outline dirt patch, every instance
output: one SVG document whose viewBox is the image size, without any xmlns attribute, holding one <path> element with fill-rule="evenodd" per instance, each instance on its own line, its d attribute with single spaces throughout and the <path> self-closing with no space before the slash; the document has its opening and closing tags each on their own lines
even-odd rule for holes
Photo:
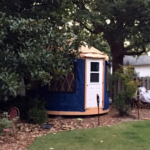
<svg viewBox="0 0 150 150">
<path fill-rule="evenodd" d="M 0 150 L 26 150 L 28 147 L 36 138 L 49 133 L 53 133 L 54 134 L 61 131 L 68 130 L 81 129 L 97 127 L 98 125 L 98 116 L 96 115 L 94 116 L 78 116 L 74 117 L 58 116 L 51 116 L 49 119 L 48 124 L 52 124 L 54 126 L 50 129 L 41 129 L 41 127 L 42 126 L 38 125 L 29 124 L 21 122 L 17 125 L 19 125 L 19 127 L 17 127 L 14 133 L 10 133 L 8 136 L 0 136 Z M 99 126 L 109 126 L 122 122 L 133 121 L 138 120 L 138 113 L 137 109 L 132 109 L 131 111 L 131 115 L 127 117 L 120 117 L 116 111 L 111 106 L 108 114 L 104 114 L 99 116 L 100 124 Z M 140 120 L 146 119 L 150 119 L 150 109 L 140 109 Z"/>
</svg>

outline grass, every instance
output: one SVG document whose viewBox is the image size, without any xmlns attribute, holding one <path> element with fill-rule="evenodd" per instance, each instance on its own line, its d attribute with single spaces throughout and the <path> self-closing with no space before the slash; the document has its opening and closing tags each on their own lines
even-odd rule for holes
<svg viewBox="0 0 150 150">
<path fill-rule="evenodd" d="M 149 146 L 150 140 L 150 121 L 137 121 L 133 122 L 129 122 L 118 124 L 108 127 L 109 126 L 103 127 L 99 127 L 90 129 L 86 129 L 69 131 L 65 131 L 54 134 L 49 134 L 36 139 L 30 146 L 27 150 L 51 150 L 49 149 L 58 150 L 150 150 L 150 144 Z"/>
</svg>

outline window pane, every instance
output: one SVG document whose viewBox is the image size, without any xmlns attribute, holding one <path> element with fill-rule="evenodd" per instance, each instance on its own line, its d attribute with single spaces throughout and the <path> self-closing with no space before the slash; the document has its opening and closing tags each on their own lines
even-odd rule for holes
<svg viewBox="0 0 150 150">
<path fill-rule="evenodd" d="M 99 73 L 90 73 L 90 82 L 99 82 Z"/>
<path fill-rule="evenodd" d="M 99 62 L 91 62 L 91 71 L 99 71 Z"/>
</svg>

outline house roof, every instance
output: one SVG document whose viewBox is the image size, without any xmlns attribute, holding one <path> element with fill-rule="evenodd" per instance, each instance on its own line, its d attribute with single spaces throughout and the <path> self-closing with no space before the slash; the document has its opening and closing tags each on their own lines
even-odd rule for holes
<svg viewBox="0 0 150 150">
<path fill-rule="evenodd" d="M 93 47 L 88 47 L 88 45 L 84 45 L 86 46 L 81 46 L 79 49 L 80 53 L 81 51 L 80 56 L 82 58 L 103 58 L 107 60 L 108 60 L 108 56 L 104 53 L 97 49 Z"/>
<path fill-rule="evenodd" d="M 123 65 L 150 65 L 150 57 L 147 55 L 142 55 L 138 57 L 128 56 L 124 56 L 123 63 Z"/>
</svg>

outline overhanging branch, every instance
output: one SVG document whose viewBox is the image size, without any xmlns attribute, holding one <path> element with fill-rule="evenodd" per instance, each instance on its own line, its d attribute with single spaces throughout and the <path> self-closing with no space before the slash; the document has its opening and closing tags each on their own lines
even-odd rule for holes
<svg viewBox="0 0 150 150">
<path fill-rule="evenodd" d="M 101 26 L 94 22 L 91 22 L 91 23 L 94 27 L 96 29 L 92 30 L 85 25 L 81 20 L 75 20 L 78 22 L 87 30 L 93 34 L 98 34 L 102 32 L 103 30 L 102 26 Z M 88 11 L 90 11 L 86 8 L 85 3 L 88 3 L 88 1 L 83 0 L 85 1 L 81 0 L 79 1 L 73 1 L 73 3 L 81 10 Z"/>
<path fill-rule="evenodd" d="M 76 1 L 72 2 L 80 9 L 82 10 L 86 10 L 85 4 L 82 2 Z"/>
<path fill-rule="evenodd" d="M 96 30 L 92 30 L 85 25 L 85 24 L 80 21 L 78 21 L 85 29 L 94 34 L 97 34 L 100 33 Z"/>
<path fill-rule="evenodd" d="M 126 52 L 134 48 L 134 45 L 129 45 L 128 47 L 124 48 L 125 53 Z"/>
<path fill-rule="evenodd" d="M 87 27 L 85 24 L 78 20 L 75 20 L 81 24 L 79 25 L 81 25 L 87 30 L 93 34 L 98 34 L 102 32 L 102 29 L 99 25 L 99 28 L 96 28 L 93 30 Z"/>
<path fill-rule="evenodd" d="M 144 46 L 142 46 L 142 49 L 144 49 L 138 52 L 126 52 L 128 51 L 124 52 L 124 55 L 140 55 L 145 52 L 146 52 L 146 50 Z"/>
</svg>

